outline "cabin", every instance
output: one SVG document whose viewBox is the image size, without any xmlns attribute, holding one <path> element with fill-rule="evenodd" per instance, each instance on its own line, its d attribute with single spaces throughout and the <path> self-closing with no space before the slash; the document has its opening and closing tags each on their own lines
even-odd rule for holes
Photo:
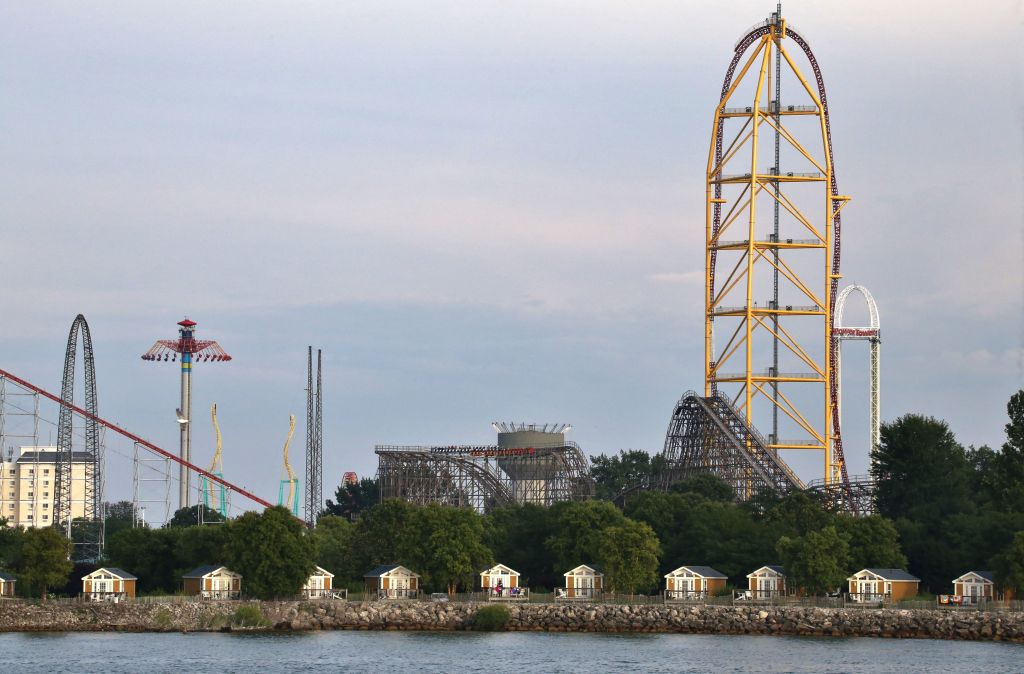
<svg viewBox="0 0 1024 674">
<path fill-rule="evenodd" d="M 528 596 L 528 590 L 520 587 L 520 573 L 502 564 L 497 564 L 492 567 L 481 572 L 480 577 L 481 588 L 489 601 L 496 600 L 526 600 Z"/>
<path fill-rule="evenodd" d="M 848 591 L 851 600 L 857 602 L 898 601 L 918 595 L 920 579 L 901 569 L 866 568 L 848 578 Z"/>
<path fill-rule="evenodd" d="M 365 572 L 364 577 L 367 597 L 375 597 L 383 599 L 400 599 L 417 597 L 420 591 L 420 576 L 401 565 L 395 564 L 384 564 Z"/>
<path fill-rule="evenodd" d="M 727 576 L 709 566 L 682 566 L 665 575 L 666 582 L 665 595 L 665 600 L 681 600 L 704 599 L 715 594 L 726 587 Z"/>
<path fill-rule="evenodd" d="M 0 572 L 0 597 L 14 597 L 16 578 L 12 575 L 5 572 Z"/>
<path fill-rule="evenodd" d="M 334 574 L 327 571 L 320 566 L 316 566 L 313 572 L 308 578 L 301 591 L 301 595 L 306 598 L 318 598 L 334 596 L 333 585 Z"/>
<path fill-rule="evenodd" d="M 784 568 L 778 565 L 765 565 L 747 575 L 749 595 L 751 599 L 769 599 L 787 595 L 786 575 Z"/>
<path fill-rule="evenodd" d="M 594 564 L 583 564 L 572 569 L 564 574 L 565 582 L 565 588 L 560 593 L 556 591 L 556 598 L 573 599 L 591 599 L 599 597 L 603 594 L 603 583 L 604 575 L 602 569 Z"/>
<path fill-rule="evenodd" d="M 184 587 L 184 595 L 199 596 L 204 599 L 240 599 L 240 593 L 242 576 L 221 565 L 205 565 L 197 568 L 183 575 Z"/>
<path fill-rule="evenodd" d="M 973 605 L 989 602 L 997 598 L 1012 599 L 1012 591 L 1003 593 L 1002 597 L 997 596 L 993 571 L 970 571 L 953 580 L 953 596 L 962 598 L 958 603 Z"/>
<path fill-rule="evenodd" d="M 104 567 L 82 577 L 83 588 L 82 597 L 89 601 L 107 601 L 115 603 L 136 597 L 136 587 L 137 577 L 121 569 L 113 567 Z"/>
</svg>

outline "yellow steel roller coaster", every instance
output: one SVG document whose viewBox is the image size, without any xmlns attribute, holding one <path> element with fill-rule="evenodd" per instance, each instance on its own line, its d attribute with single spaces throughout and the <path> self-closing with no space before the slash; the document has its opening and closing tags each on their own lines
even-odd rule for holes
<svg viewBox="0 0 1024 674">
<path fill-rule="evenodd" d="M 768 429 L 766 445 L 769 450 L 813 450 L 823 452 L 825 483 L 844 482 L 845 469 L 834 416 L 832 311 L 839 268 L 839 212 L 850 198 L 838 194 L 833 169 L 827 105 L 819 68 L 803 38 L 787 24 L 778 11 L 739 42 L 714 115 L 706 185 L 706 262 L 705 395 L 724 394 L 751 426 Z M 810 63 L 817 87 L 808 83 L 786 46 L 795 43 Z M 794 99 L 780 101 L 783 80 Z"/>
<path fill-rule="evenodd" d="M 289 509 L 293 515 L 298 516 L 299 495 L 298 490 L 298 481 L 290 464 L 289 457 L 289 449 L 295 428 L 295 416 L 290 414 L 289 421 L 289 431 L 285 442 L 283 451 L 284 469 L 284 476 L 280 483 L 278 505 L 283 505 Z M 287 501 L 285 499 L 284 494 L 286 487 L 288 491 Z"/>
</svg>

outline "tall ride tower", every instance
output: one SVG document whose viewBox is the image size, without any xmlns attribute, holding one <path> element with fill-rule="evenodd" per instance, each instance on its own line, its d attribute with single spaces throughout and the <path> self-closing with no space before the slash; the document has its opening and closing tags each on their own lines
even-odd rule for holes
<svg viewBox="0 0 1024 674">
<path fill-rule="evenodd" d="M 181 361 L 181 405 L 177 411 L 177 418 L 180 428 L 180 458 L 185 462 L 191 462 L 190 452 L 191 436 L 191 375 L 193 363 L 209 361 L 231 361 L 231 356 L 226 353 L 215 340 L 195 340 L 194 335 L 197 323 L 187 318 L 178 323 L 179 329 L 179 336 L 177 340 L 158 340 L 142 357 L 143 361 L 175 361 L 180 355 Z M 189 493 L 191 472 L 184 462 L 180 467 L 179 480 L 179 509 L 189 507 Z"/>
<path fill-rule="evenodd" d="M 304 506 L 305 521 L 313 527 L 323 507 L 322 496 L 322 447 L 323 443 L 322 402 L 322 352 L 317 348 L 315 388 L 313 370 L 313 350 L 309 345 L 307 359 L 307 410 L 305 467 L 306 483 L 306 496 Z"/>
<path fill-rule="evenodd" d="M 764 447 L 776 455 L 786 449 L 822 452 L 825 483 L 847 483 L 838 419 L 832 325 L 840 262 L 840 211 L 850 198 L 839 193 L 834 169 L 826 94 L 820 68 L 807 42 L 781 17 L 781 7 L 769 19 L 753 27 L 737 43 L 714 114 L 706 177 L 705 396 L 725 395 L 749 427 L 772 428 Z M 813 74 L 809 81 L 794 60 L 801 51 Z"/>
</svg>

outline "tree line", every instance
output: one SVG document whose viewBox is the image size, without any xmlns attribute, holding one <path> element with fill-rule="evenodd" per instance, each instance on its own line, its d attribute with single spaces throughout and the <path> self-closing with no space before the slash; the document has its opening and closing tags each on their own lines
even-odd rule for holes
<svg viewBox="0 0 1024 674">
<path fill-rule="evenodd" d="M 547 589 L 563 585 L 563 573 L 580 564 L 597 564 L 605 571 L 605 589 L 619 593 L 658 592 L 664 574 L 682 565 L 708 565 L 726 574 L 734 587 L 746 586 L 746 574 L 766 564 L 784 564 L 791 585 L 812 593 L 835 592 L 850 574 L 866 567 L 907 568 L 933 592 L 949 592 L 952 579 L 969 570 L 993 570 L 1003 588 L 1024 588 L 1024 390 L 1009 399 L 1005 442 L 999 449 L 963 447 L 942 420 L 911 413 L 884 424 L 874 463 L 879 513 L 862 518 L 828 511 L 811 493 L 761 494 L 739 502 L 732 487 L 712 475 L 695 476 L 664 491 L 640 491 L 618 509 L 610 499 L 638 481 L 656 479 L 660 459 L 635 450 L 593 457 L 592 470 L 600 498 L 589 501 L 500 507 L 484 515 L 471 509 L 388 500 L 381 503 L 374 479 L 339 487 L 314 529 L 308 530 L 280 506 L 228 520 L 201 506 L 180 510 L 164 528 L 137 526 L 130 502 L 108 507 L 106 558 L 101 564 L 121 567 L 137 576 L 140 594 L 173 594 L 181 589 L 181 574 L 204 564 L 223 564 L 242 574 L 244 594 L 262 599 L 295 596 L 317 564 L 336 575 L 336 587 L 361 588 L 363 572 L 381 563 L 399 563 L 420 574 L 424 590 L 438 592 L 471 591 L 481 571 L 499 561 L 521 572 L 521 585 Z M 71 544 L 55 528 L 22 530 L 0 527 L 0 567 L 15 571 L 20 595 L 38 594 L 48 589 L 73 595 L 80 591 L 80 577 L 97 566 L 70 562 Z"/>
</svg>

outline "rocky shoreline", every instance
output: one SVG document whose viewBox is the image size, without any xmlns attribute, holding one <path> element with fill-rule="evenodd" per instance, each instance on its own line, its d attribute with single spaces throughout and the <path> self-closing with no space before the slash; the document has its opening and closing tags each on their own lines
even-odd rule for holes
<svg viewBox="0 0 1024 674">
<path fill-rule="evenodd" d="M 1024 613 L 999 611 L 782 607 L 573 604 L 527 604 L 509 606 L 510 616 L 506 631 L 664 633 L 774 635 L 949 639 L 1024 643 Z M 288 631 L 345 630 L 398 630 L 451 631 L 472 629 L 474 615 L 484 604 L 475 603 L 380 602 L 364 603 L 337 601 L 245 602 L 136 602 L 124 604 L 36 603 L 9 601 L 0 603 L 0 632 L 70 632 L 93 631 L 151 632 L 200 632 L 246 630 Z"/>
</svg>

